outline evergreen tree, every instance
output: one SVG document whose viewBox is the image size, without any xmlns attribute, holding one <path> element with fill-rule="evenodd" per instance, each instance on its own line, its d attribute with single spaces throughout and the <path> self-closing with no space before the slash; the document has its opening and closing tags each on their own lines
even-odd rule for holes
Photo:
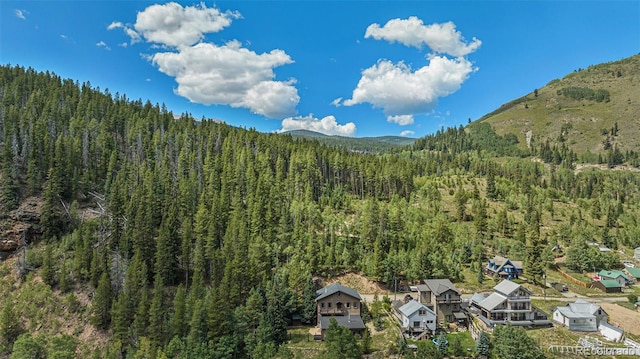
<svg viewBox="0 0 640 359">
<path fill-rule="evenodd" d="M 326 353 L 326 357 L 332 359 L 356 359 L 362 356 L 361 348 L 360 348 L 354 335 L 348 328 L 339 326 L 336 320 L 332 317 L 329 325 L 325 332 L 324 344 L 327 351 Z"/>
<path fill-rule="evenodd" d="M 174 337 L 181 338 L 185 337 L 187 333 L 186 302 L 186 294 L 184 288 L 182 284 L 180 284 L 177 289 L 176 294 L 174 298 L 173 304 L 174 308 L 172 317 L 171 322 L 171 333 Z"/>
<path fill-rule="evenodd" d="M 0 313 L 0 348 L 10 349 L 14 342 L 23 331 L 21 319 L 14 310 L 14 304 L 12 298 L 5 298 L 3 300 L 3 307 Z"/>
<path fill-rule="evenodd" d="M 489 336 L 485 331 L 481 331 L 477 339 L 476 344 L 476 351 L 480 357 L 485 358 L 487 358 L 489 354 L 490 345 L 490 341 Z"/>
<path fill-rule="evenodd" d="M 49 244 L 45 246 L 45 252 L 42 264 L 41 275 L 43 282 L 51 286 L 55 286 L 55 274 L 56 270 L 54 266 L 53 253 L 52 254 L 53 248 L 53 244 Z"/>
<path fill-rule="evenodd" d="M 155 280 L 153 295 L 154 293 L 149 310 L 149 325 L 147 331 L 149 339 L 153 348 L 163 347 L 165 338 L 166 312 L 164 305 L 164 283 L 161 275 L 157 273 Z"/>
<path fill-rule="evenodd" d="M 91 322 L 97 329 L 107 329 L 111 321 L 111 305 L 112 297 L 111 282 L 109 274 L 109 271 L 103 271 L 101 276 L 92 302 L 91 317 Z"/>
<path fill-rule="evenodd" d="M 497 325 L 494 329 L 493 338 L 494 336 L 494 347 L 496 355 L 500 358 L 511 358 L 534 359 L 542 359 L 546 357 L 543 351 L 537 344 L 534 339 L 527 335 L 526 331 L 520 327 L 513 327 L 510 325 L 505 326 Z"/>
<path fill-rule="evenodd" d="M 147 331 L 149 320 L 149 307 L 150 305 L 148 291 L 145 287 L 141 289 L 140 299 L 136 308 L 134 319 L 132 325 L 132 329 L 136 337 L 142 337 L 147 335 Z"/>
<path fill-rule="evenodd" d="M 303 292 L 302 313 L 301 317 L 304 323 L 314 323 L 317 317 L 317 313 L 316 292 L 315 283 L 311 275 L 312 274 L 308 274 L 305 287 Z"/>
<path fill-rule="evenodd" d="M 30 333 L 24 333 L 18 337 L 13 346 L 10 359 L 38 359 L 47 357 L 46 346 L 46 339 L 41 335 L 34 336 Z"/>
<path fill-rule="evenodd" d="M 443 356 L 447 355 L 448 351 L 448 342 L 443 332 L 437 338 L 436 347 L 441 356 Z"/>
</svg>

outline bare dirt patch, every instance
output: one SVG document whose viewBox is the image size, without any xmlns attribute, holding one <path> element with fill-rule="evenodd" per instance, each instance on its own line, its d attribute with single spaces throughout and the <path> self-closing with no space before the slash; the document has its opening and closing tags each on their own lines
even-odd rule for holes
<svg viewBox="0 0 640 359">
<path fill-rule="evenodd" d="M 377 293 L 379 294 L 388 293 L 389 291 L 379 283 L 371 280 L 360 274 L 352 272 L 349 272 L 329 278 L 320 278 L 321 284 L 323 287 L 334 283 L 338 283 L 356 290 L 361 294 L 373 294 Z"/>
<path fill-rule="evenodd" d="M 609 314 L 608 322 L 623 329 L 626 332 L 636 335 L 640 335 L 640 312 L 637 312 L 614 303 L 609 303 L 603 302 L 598 304 Z"/>
</svg>

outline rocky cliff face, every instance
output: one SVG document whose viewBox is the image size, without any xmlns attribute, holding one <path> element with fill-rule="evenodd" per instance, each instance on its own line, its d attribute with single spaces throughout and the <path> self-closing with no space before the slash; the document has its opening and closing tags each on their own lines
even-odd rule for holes
<svg viewBox="0 0 640 359">
<path fill-rule="evenodd" d="M 42 233 L 39 227 L 41 212 L 41 203 L 39 199 L 35 197 L 31 197 L 23 201 L 19 208 L 8 213 L 4 218 L 0 217 L 0 258 L 3 258 L 19 249 L 26 244 L 28 244 L 39 238 Z"/>
</svg>

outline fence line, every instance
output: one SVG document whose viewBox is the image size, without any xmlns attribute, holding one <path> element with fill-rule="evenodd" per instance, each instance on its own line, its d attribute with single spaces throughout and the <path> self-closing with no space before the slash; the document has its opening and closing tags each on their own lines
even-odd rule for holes
<svg viewBox="0 0 640 359">
<path fill-rule="evenodd" d="M 573 283 L 581 286 L 587 288 L 589 287 L 589 285 L 571 276 L 563 271 L 559 269 L 557 269 L 558 273 L 565 278 L 573 282 Z"/>
</svg>

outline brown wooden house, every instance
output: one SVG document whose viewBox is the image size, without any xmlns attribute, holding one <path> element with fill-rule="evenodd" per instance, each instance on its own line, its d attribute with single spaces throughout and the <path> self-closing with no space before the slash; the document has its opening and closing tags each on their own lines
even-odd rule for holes
<svg viewBox="0 0 640 359">
<path fill-rule="evenodd" d="M 320 329 L 320 339 L 324 339 L 324 333 L 330 322 L 330 318 L 335 318 L 339 325 L 346 327 L 356 333 L 363 333 L 365 326 L 361 317 L 361 308 L 362 304 L 360 294 L 355 290 L 337 283 L 335 283 L 316 291 L 316 299 L 318 318 L 318 325 Z"/>
</svg>

